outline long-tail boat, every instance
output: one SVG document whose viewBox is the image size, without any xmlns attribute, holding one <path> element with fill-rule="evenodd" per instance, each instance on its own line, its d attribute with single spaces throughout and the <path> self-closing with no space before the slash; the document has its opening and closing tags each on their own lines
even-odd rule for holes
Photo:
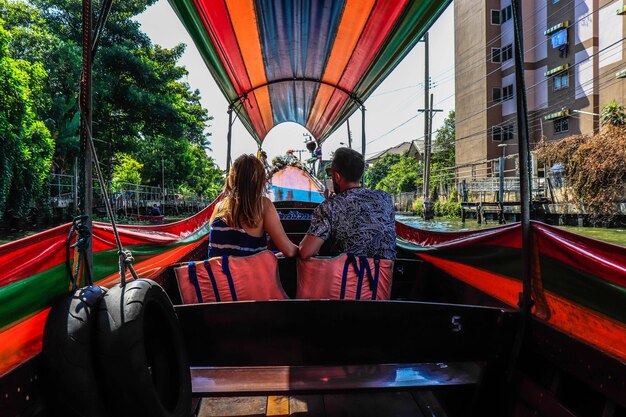
<svg viewBox="0 0 626 417">
<path fill-rule="evenodd" d="M 522 223 L 469 232 L 433 233 L 396 223 L 398 251 L 389 301 L 307 300 L 294 299 L 183 304 L 173 271 L 180 263 L 205 259 L 207 251 L 208 221 L 217 201 L 188 220 L 150 227 L 92 223 L 86 214 L 74 222 L 0 247 L 0 416 L 14 416 L 82 415 L 131 415 L 174 416 L 210 414 L 205 400 L 233 396 L 264 395 L 261 409 L 239 408 L 241 402 L 224 400 L 230 415 L 355 415 L 401 415 L 588 416 L 617 417 L 626 415 L 626 249 L 563 231 L 531 220 L 528 160 L 519 2 L 513 0 L 516 46 L 516 64 L 522 208 Z M 230 127 L 236 114 L 260 145 L 271 127 L 288 120 L 304 125 L 320 144 L 357 109 L 365 115 L 364 101 L 441 15 L 449 1 L 388 0 L 384 1 L 293 1 L 170 0 L 229 103 Z M 276 174 L 272 196 L 288 235 L 296 244 L 306 232 L 312 211 L 319 202 L 320 187 L 305 171 L 289 168 Z M 83 156 L 90 162 L 90 68 L 95 52 L 92 41 L 104 27 L 112 2 L 107 0 L 94 36 L 89 2 L 84 2 L 84 69 L 81 93 Z M 161 287 L 168 296 L 142 310 L 132 331 L 113 332 L 101 325 L 135 314 L 138 302 L 119 307 L 112 294 L 125 299 L 127 293 L 157 294 Z M 282 258 L 277 261 L 283 289 L 291 299 L 297 294 L 296 262 Z M 90 213 L 91 168 L 85 163 L 81 212 Z M 70 351 L 49 349 L 61 337 L 77 335 L 71 325 L 81 324 L 81 338 L 63 341 Z M 130 263 L 140 280 L 125 279 Z M 74 282 L 69 296 L 70 281 L 79 278 L 92 286 Z M 365 153 L 365 128 L 361 147 Z"/>
</svg>

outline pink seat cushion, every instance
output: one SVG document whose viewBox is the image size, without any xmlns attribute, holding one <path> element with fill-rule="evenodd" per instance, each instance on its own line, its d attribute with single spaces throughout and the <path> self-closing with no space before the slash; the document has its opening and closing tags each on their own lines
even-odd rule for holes
<svg viewBox="0 0 626 417">
<path fill-rule="evenodd" d="M 176 275 L 182 299 L 185 304 L 189 304 L 222 301 L 271 300 L 288 298 L 281 285 L 278 270 L 278 264 L 276 256 L 271 251 L 264 251 L 254 255 L 243 257 L 217 257 L 204 261 L 194 262 L 175 268 Z M 225 271 L 230 271 L 232 279 L 231 284 Z M 213 281 L 210 275 L 209 268 L 213 275 Z"/>
</svg>

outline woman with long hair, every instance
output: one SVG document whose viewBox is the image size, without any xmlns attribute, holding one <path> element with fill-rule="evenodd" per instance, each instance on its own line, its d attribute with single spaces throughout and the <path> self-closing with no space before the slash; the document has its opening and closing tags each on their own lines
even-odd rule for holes
<svg viewBox="0 0 626 417">
<path fill-rule="evenodd" d="M 265 170 L 261 161 L 254 156 L 244 154 L 237 158 L 234 162 L 227 177 L 224 189 L 224 197 L 218 204 L 212 215 L 210 222 L 211 227 L 209 239 L 209 257 L 226 255 L 241 256 L 251 255 L 267 249 L 267 232 L 278 249 L 287 257 L 295 257 L 298 253 L 298 246 L 291 242 L 284 231 L 277 212 L 272 202 L 264 195 L 267 183 Z"/>
</svg>

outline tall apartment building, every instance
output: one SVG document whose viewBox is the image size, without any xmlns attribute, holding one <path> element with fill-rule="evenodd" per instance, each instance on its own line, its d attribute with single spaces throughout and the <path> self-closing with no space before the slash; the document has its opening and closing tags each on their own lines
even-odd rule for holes
<svg viewBox="0 0 626 417">
<path fill-rule="evenodd" d="M 624 55 L 626 8 L 624 1 L 590 0 L 521 0 L 522 7 L 525 74 L 531 146 L 543 137 L 547 140 L 559 140 L 571 135 L 594 132 L 599 126 L 599 111 L 614 99 L 621 104 L 626 104 L 626 61 Z M 513 27 L 511 0 L 455 0 L 456 158 L 459 176 L 463 178 L 479 178 L 497 173 L 497 164 L 485 162 L 499 157 L 504 150 L 507 156 L 518 152 L 517 139 Z M 512 176 L 518 160 L 507 159 L 505 168 Z M 535 174 L 542 175 L 542 167 L 534 166 Z"/>
</svg>

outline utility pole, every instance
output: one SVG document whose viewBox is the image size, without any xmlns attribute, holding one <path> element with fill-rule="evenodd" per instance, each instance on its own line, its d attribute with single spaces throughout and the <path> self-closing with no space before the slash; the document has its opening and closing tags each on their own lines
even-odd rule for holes
<svg viewBox="0 0 626 417">
<path fill-rule="evenodd" d="M 348 146 L 351 150 L 352 148 L 352 139 L 350 126 L 349 119 L 350 118 L 346 119 L 347 126 L 348 140 Z"/>
<path fill-rule="evenodd" d="M 418 111 L 425 113 L 425 126 L 427 126 L 425 137 L 424 156 L 423 194 L 424 204 L 424 219 L 428 220 L 433 218 L 432 206 L 429 201 L 430 193 L 430 165 L 432 149 L 432 121 L 435 113 L 444 111 L 441 109 L 433 109 L 433 94 L 430 94 L 430 101 L 429 106 L 425 109 L 419 109 Z"/>
<path fill-rule="evenodd" d="M 423 216 L 425 220 L 433 219 L 432 207 L 429 200 L 430 194 L 430 168 L 432 133 L 432 120 L 435 112 L 444 111 L 440 109 L 433 110 L 433 97 L 429 91 L 430 87 L 429 64 L 429 36 L 427 31 L 423 39 L 425 46 L 424 83 L 424 109 L 418 109 L 419 112 L 424 112 L 425 116 L 424 123 L 424 163 L 423 186 L 423 197 L 424 205 Z"/>
<path fill-rule="evenodd" d="M 429 199 L 430 154 L 429 126 L 430 122 L 429 91 L 430 78 L 429 73 L 429 33 L 426 32 L 423 39 L 424 45 L 425 60 L 424 63 L 424 109 L 417 110 L 425 112 L 424 127 L 424 154 L 423 191 L 423 216 L 425 220 L 433 219 L 433 215 Z"/>
</svg>

